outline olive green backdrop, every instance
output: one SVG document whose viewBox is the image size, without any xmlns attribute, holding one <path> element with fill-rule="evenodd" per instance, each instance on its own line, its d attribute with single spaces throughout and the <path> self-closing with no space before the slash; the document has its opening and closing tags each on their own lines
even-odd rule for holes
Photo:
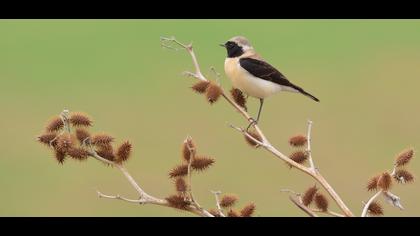
<svg viewBox="0 0 420 236">
<path fill-rule="evenodd" d="M 286 165 L 263 150 L 255 150 L 246 145 L 241 135 L 229 128 L 227 124 L 246 125 L 240 116 L 224 100 L 210 106 L 205 99 L 188 89 L 195 80 L 181 76 L 183 71 L 193 69 L 190 57 L 184 52 L 161 49 L 159 36 L 175 36 L 182 42 L 193 42 L 203 73 L 210 75 L 210 65 L 223 74 L 225 50 L 217 45 L 236 35 L 245 35 L 265 59 L 280 69 L 289 79 L 321 99 L 319 104 L 301 95 L 285 93 L 267 99 L 261 119 L 261 127 L 273 144 L 286 154 L 292 152 L 286 141 L 293 134 L 306 132 L 306 119 L 313 119 L 313 156 L 318 167 L 355 214 L 361 214 L 362 204 L 372 194 L 365 191 L 366 179 L 391 167 L 396 154 L 408 147 L 418 148 L 420 137 L 419 87 L 420 83 L 420 21 L 408 20 L 1 20 L 0 25 L 0 190 L 0 216 L 191 216 L 187 213 L 156 206 L 141 206 L 114 200 L 98 199 L 95 190 L 137 198 L 135 191 L 115 168 L 108 168 L 94 160 L 83 162 L 67 161 L 62 167 L 53 159 L 49 150 L 36 142 L 35 137 L 42 132 L 46 120 L 64 109 L 88 112 L 95 121 L 94 131 L 106 131 L 117 137 L 117 141 L 127 138 L 134 143 L 134 155 L 127 165 L 133 176 L 148 193 L 162 198 L 175 192 L 166 172 L 180 161 L 180 146 L 186 135 L 191 135 L 199 146 L 199 152 L 216 158 L 216 165 L 206 173 L 197 175 L 193 179 L 195 194 L 201 204 L 208 208 L 214 208 L 214 198 L 209 191 L 216 190 L 240 195 L 239 207 L 252 200 L 257 206 L 257 216 L 304 216 L 279 189 L 288 188 L 300 191 L 313 184 L 313 180 Z M 400 196 L 406 209 L 401 211 L 383 203 L 387 216 L 420 216 L 419 183 L 405 186 L 396 186 L 392 191 Z M 251 114 L 256 115 L 258 101 L 250 99 L 248 104 Z M 408 168 L 416 174 L 420 173 L 419 161 L 415 159 Z M 230 89 L 230 82 L 224 75 L 220 81 L 225 89 Z"/>
</svg>

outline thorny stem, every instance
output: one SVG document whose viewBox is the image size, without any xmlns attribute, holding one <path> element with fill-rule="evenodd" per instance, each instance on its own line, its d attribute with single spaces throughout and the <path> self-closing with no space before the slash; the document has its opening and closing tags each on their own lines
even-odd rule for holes
<svg viewBox="0 0 420 236">
<path fill-rule="evenodd" d="M 252 125 L 261 137 L 261 143 L 265 150 L 266 150 L 273 154 L 277 157 L 282 160 L 299 170 L 309 175 L 319 182 L 334 200 L 346 216 L 354 216 L 353 214 L 343 201 L 335 191 L 329 184 L 321 174 L 317 171 L 302 165 L 291 160 L 285 155 L 272 146 L 258 125 L 254 123 Z M 195 73 L 189 72 L 189 74 L 196 78 L 204 81 L 208 81 L 202 74 L 197 61 L 192 45 L 185 45 L 176 40 L 174 37 L 170 38 L 161 37 L 161 45 L 165 47 L 171 47 L 167 44 L 174 43 L 180 46 L 186 50 L 190 55 L 192 59 L 193 63 L 195 67 Z M 222 95 L 225 100 L 229 103 L 248 121 L 252 118 L 244 109 L 234 102 L 231 98 L 227 96 L 222 88 Z M 241 132 L 244 133 L 243 129 Z"/>
</svg>

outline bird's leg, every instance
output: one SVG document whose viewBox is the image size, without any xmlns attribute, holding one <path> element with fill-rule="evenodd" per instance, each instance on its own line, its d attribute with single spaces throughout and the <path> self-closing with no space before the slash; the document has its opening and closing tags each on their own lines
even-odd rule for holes
<svg viewBox="0 0 420 236">
<path fill-rule="evenodd" d="M 264 99 L 260 98 L 260 105 L 258 114 L 256 123 L 258 123 L 262 109 L 264 101 Z"/>
<path fill-rule="evenodd" d="M 253 125 L 259 124 L 258 123 L 258 122 L 260 118 L 260 116 L 262 109 L 264 101 L 264 99 L 260 98 L 260 105 L 257 117 L 257 119 L 255 120 L 252 118 L 250 118 L 250 122 L 251 121 L 246 130 L 247 132 L 249 128 Z"/>
</svg>

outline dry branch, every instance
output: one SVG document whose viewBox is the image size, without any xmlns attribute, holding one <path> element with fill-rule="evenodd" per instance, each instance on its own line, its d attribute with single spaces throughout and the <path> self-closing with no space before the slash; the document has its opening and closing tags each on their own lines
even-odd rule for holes
<svg viewBox="0 0 420 236">
<path fill-rule="evenodd" d="M 337 204 L 346 216 L 353 216 L 353 214 L 336 192 L 327 181 L 319 172 L 314 165 L 311 153 L 310 156 L 310 166 L 309 168 L 293 161 L 273 146 L 268 140 L 258 125 L 254 123 L 252 125 L 261 138 L 261 142 L 255 139 L 242 129 L 231 125 L 231 127 L 247 136 L 249 138 L 262 146 L 266 150 L 271 153 L 276 157 L 282 160 L 291 166 L 307 174 L 320 183 Z M 180 42 L 173 37 L 169 38 L 161 37 L 161 45 L 166 48 L 174 49 L 173 44 L 181 47 L 181 49 L 185 49 L 190 55 L 196 72 L 183 72 L 187 75 L 198 79 L 202 81 L 206 81 L 210 82 L 201 72 L 196 56 L 193 50 L 192 44 L 187 45 Z M 240 106 L 233 101 L 222 88 L 222 97 L 236 110 L 248 121 L 252 121 L 252 117 Z M 312 122 L 308 120 L 308 151 L 311 152 L 310 147 L 310 139 Z"/>
</svg>

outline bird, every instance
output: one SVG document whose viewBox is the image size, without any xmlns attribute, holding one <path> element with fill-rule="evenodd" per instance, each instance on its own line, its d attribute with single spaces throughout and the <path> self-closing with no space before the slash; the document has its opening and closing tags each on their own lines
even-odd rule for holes
<svg viewBox="0 0 420 236">
<path fill-rule="evenodd" d="M 225 47 L 227 51 L 227 55 L 224 64 L 225 73 L 232 82 L 233 87 L 240 90 L 247 95 L 259 99 L 260 103 L 258 114 L 256 119 L 251 118 L 247 130 L 254 124 L 258 124 L 264 102 L 264 100 L 268 97 L 283 91 L 298 93 L 302 94 L 317 102 L 321 101 L 319 99 L 307 92 L 302 88 L 289 81 L 284 74 L 283 74 L 273 66 L 264 60 L 254 49 L 248 40 L 242 36 L 235 36 L 219 46 Z"/>
</svg>

